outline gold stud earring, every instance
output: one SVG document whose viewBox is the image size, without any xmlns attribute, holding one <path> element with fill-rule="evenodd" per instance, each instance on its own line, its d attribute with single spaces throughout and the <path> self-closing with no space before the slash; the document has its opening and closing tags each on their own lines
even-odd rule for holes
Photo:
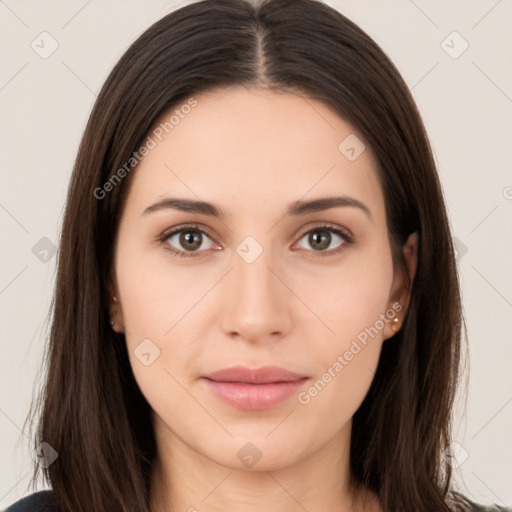
<svg viewBox="0 0 512 512">
<path fill-rule="evenodd" d="M 400 321 L 398 317 L 395 317 L 392 322 L 391 325 L 391 329 L 395 332 L 397 332 L 399 330 L 400 326 Z"/>
<path fill-rule="evenodd" d="M 117 314 L 117 310 L 116 312 L 115 310 L 111 316 L 110 325 L 113 327 L 115 325 L 115 321 L 113 319 L 116 314 Z"/>
</svg>

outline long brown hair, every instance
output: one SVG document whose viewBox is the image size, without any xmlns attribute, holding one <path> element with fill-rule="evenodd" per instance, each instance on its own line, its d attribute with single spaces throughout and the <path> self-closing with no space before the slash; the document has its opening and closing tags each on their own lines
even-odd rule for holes
<svg viewBox="0 0 512 512">
<path fill-rule="evenodd" d="M 322 101 L 357 129 L 377 158 L 395 270 L 405 271 L 401 248 L 410 233 L 419 232 L 418 268 L 411 292 L 411 302 L 402 329 L 383 346 L 378 368 L 369 392 L 353 418 L 350 458 L 352 482 L 376 492 L 385 511 L 449 511 L 448 499 L 452 494 L 450 465 L 446 462 L 451 436 L 451 417 L 461 364 L 461 332 L 464 327 L 455 255 L 441 187 L 426 132 L 408 87 L 388 57 L 366 33 L 339 12 L 316 0 L 205 0 L 175 10 L 151 26 L 126 51 L 108 77 L 96 101 L 82 139 L 72 174 L 62 228 L 48 348 L 45 360 L 46 381 L 27 421 L 41 410 L 34 447 L 45 441 L 59 453 L 56 461 L 41 470 L 63 512 L 149 511 L 149 480 L 156 453 L 149 405 L 140 392 L 131 370 L 124 336 L 110 330 L 106 286 L 112 266 L 113 244 L 130 176 L 137 170 L 125 167 L 164 112 L 202 91 L 231 86 L 260 86 L 283 91 L 299 91 L 306 97 Z M 124 165 L 126 176 L 105 192 L 104 184 L 115 179 Z M 41 467 L 35 464 L 32 486 Z"/>
</svg>

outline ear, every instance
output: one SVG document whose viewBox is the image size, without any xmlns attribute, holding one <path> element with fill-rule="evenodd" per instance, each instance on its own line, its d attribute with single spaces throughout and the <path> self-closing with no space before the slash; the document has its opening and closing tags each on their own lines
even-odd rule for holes
<svg viewBox="0 0 512 512">
<path fill-rule="evenodd" d="M 414 231 L 408 238 L 402 249 L 407 269 L 407 274 L 410 280 L 410 285 L 408 285 L 406 277 L 401 270 L 397 271 L 394 277 L 389 300 L 389 304 L 396 313 L 394 318 L 387 322 L 384 331 L 384 339 L 388 339 L 396 334 L 400 328 L 409 306 L 412 287 L 416 273 L 418 261 L 418 248 L 419 240 L 418 233 Z M 399 321 L 392 321 L 397 317 Z"/>
<path fill-rule="evenodd" d="M 122 308 L 116 283 L 114 276 L 111 275 L 108 281 L 107 286 L 108 299 L 109 309 L 109 317 L 111 322 L 110 326 L 115 332 L 122 333 L 124 332 L 124 322 Z"/>
</svg>

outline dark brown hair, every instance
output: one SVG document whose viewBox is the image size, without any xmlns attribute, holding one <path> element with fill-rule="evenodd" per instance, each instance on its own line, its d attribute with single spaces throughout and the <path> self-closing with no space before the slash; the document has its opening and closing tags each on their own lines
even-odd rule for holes
<svg viewBox="0 0 512 512">
<path fill-rule="evenodd" d="M 366 33 L 337 11 L 316 0 L 206 0 L 184 6 L 155 23 L 131 45 L 109 75 L 97 99 L 81 141 L 70 184 L 61 235 L 49 343 L 44 367 L 48 377 L 31 414 L 41 411 L 34 446 L 47 441 L 58 453 L 58 459 L 42 472 L 63 512 L 148 512 L 150 471 L 157 455 L 149 407 L 132 374 L 124 337 L 109 328 L 107 284 L 112 267 L 113 246 L 128 184 L 133 171 L 99 199 L 96 192 L 122 168 L 142 144 L 157 119 L 174 106 L 200 92 L 230 86 L 260 87 L 298 93 L 323 102 L 355 128 L 377 159 L 395 270 L 405 271 L 401 247 L 414 230 L 419 234 L 418 268 L 411 292 L 411 302 L 402 329 L 384 345 L 375 378 L 353 421 L 350 457 L 352 482 L 375 491 L 385 511 L 449 511 L 448 500 L 452 494 L 451 469 L 443 456 L 451 441 L 451 416 L 460 369 L 463 320 L 455 256 L 442 191 L 426 132 L 408 87 L 388 57 Z M 32 486 L 40 468 L 35 465 Z"/>
</svg>

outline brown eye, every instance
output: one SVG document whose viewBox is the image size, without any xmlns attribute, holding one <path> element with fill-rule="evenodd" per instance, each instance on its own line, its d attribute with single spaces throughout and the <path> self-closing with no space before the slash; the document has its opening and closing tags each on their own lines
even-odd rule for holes
<svg viewBox="0 0 512 512">
<path fill-rule="evenodd" d="M 182 247 L 183 247 L 187 250 L 191 250 L 193 251 L 197 249 L 201 246 L 202 240 L 202 234 L 196 231 L 192 231 L 184 231 L 180 232 L 179 241 Z"/>
<path fill-rule="evenodd" d="M 328 226 L 319 226 L 306 232 L 301 238 L 301 240 L 305 239 L 310 248 L 302 246 L 301 248 L 308 249 L 321 254 L 322 255 L 331 255 L 336 254 L 352 243 L 352 237 L 347 233 L 340 229 Z M 337 240 L 338 244 L 333 247 L 332 246 Z M 326 250 L 330 247 L 330 250 Z"/>
<path fill-rule="evenodd" d="M 318 230 L 309 232 L 308 241 L 315 250 L 323 250 L 328 248 L 331 242 L 331 235 L 328 230 Z"/>
<path fill-rule="evenodd" d="M 168 250 L 177 255 L 182 256 L 195 256 L 195 253 L 204 252 L 199 249 L 207 249 L 212 247 L 204 246 L 205 239 L 209 239 L 211 244 L 213 244 L 209 236 L 202 230 L 194 227 L 181 227 L 162 237 L 162 242 L 166 244 Z"/>
</svg>

